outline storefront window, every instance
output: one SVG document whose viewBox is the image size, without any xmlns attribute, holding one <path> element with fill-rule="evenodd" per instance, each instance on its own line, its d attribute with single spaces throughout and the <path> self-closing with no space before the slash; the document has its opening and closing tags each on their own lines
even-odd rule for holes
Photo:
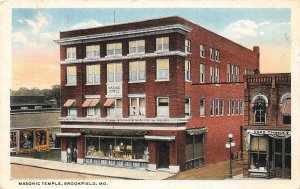
<svg viewBox="0 0 300 189">
<path fill-rule="evenodd" d="M 36 133 L 36 144 L 37 146 L 42 145 L 46 145 L 46 137 L 47 139 L 46 135 L 46 131 L 44 130 L 37 130 Z"/>
<path fill-rule="evenodd" d="M 204 148 L 203 139 L 204 135 L 202 134 L 200 135 L 186 135 L 186 165 L 187 169 L 189 169 L 201 166 L 204 164 Z"/>
<path fill-rule="evenodd" d="M 99 151 L 99 138 L 95 137 L 90 137 L 92 138 L 87 138 L 86 141 L 86 155 L 89 156 L 98 156 L 100 155 L 101 157 L 101 153 Z M 104 157 L 103 155 L 102 157 Z"/>
<path fill-rule="evenodd" d="M 33 148 L 33 131 L 27 130 L 24 130 L 20 131 L 20 148 L 27 149 L 29 149 Z"/>
<path fill-rule="evenodd" d="M 266 170 L 266 168 L 267 162 L 266 164 L 267 158 L 267 138 L 265 137 L 257 137 L 253 136 L 251 140 L 251 144 L 250 161 L 250 169 L 256 169 L 264 171 Z"/>
<path fill-rule="evenodd" d="M 10 132 L 10 148 L 14 148 L 17 147 L 17 138 L 16 140 L 17 135 L 16 137 L 17 133 L 15 132 Z"/>
</svg>

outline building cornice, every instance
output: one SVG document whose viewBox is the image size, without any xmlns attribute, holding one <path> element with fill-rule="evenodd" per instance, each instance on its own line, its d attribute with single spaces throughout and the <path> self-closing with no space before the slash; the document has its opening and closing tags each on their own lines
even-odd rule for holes
<svg viewBox="0 0 300 189">
<path fill-rule="evenodd" d="M 124 56 L 108 56 L 100 58 L 88 59 L 83 59 L 69 60 L 59 61 L 60 64 L 77 64 L 94 62 L 113 61 L 117 61 L 134 59 L 138 59 L 155 57 L 174 56 L 180 56 L 185 57 L 188 55 L 184 52 L 180 51 L 161 51 L 163 52 L 158 52 L 142 54 L 136 54 Z"/>
<path fill-rule="evenodd" d="M 163 34 L 176 32 L 181 33 L 185 35 L 192 30 L 191 28 L 181 24 L 172 24 L 174 25 L 159 26 L 140 29 L 128 30 L 116 32 L 109 32 L 105 33 L 88 35 L 73 37 L 59 39 L 53 41 L 61 45 L 69 45 L 83 43 L 98 42 L 108 40 L 114 40 L 127 38 L 138 37 L 153 35 L 158 34 Z"/>
</svg>

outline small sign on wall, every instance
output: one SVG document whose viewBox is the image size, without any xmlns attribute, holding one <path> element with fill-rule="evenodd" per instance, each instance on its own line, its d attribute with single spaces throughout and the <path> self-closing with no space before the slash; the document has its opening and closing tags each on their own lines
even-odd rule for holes
<svg viewBox="0 0 300 189">
<path fill-rule="evenodd" d="M 107 86 L 107 96 L 112 97 L 122 97 L 122 82 L 110 82 L 106 84 Z"/>
</svg>

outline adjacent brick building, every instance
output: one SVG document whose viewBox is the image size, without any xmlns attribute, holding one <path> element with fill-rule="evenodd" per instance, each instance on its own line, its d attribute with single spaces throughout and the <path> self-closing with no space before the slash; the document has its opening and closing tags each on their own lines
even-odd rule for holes
<svg viewBox="0 0 300 189">
<path fill-rule="evenodd" d="M 243 131 L 243 169 L 244 177 L 268 177 L 291 178 L 291 76 L 288 72 L 283 74 L 262 74 L 245 77 L 245 123 Z"/>
<path fill-rule="evenodd" d="M 237 144 L 233 151 L 238 152 L 241 146 L 240 142 L 241 128 L 243 121 L 244 104 L 243 75 L 259 72 L 259 48 L 254 46 L 253 51 L 246 48 L 195 24 L 179 17 L 169 17 L 164 18 L 85 29 L 60 32 L 60 39 L 55 41 L 60 45 L 61 89 L 62 111 L 61 115 L 62 160 L 67 162 L 67 149 L 78 148 L 78 162 L 125 167 L 142 167 L 150 170 L 167 169 L 173 173 L 215 162 L 228 160 L 228 152 L 225 146 L 228 133 L 232 133 Z"/>
</svg>

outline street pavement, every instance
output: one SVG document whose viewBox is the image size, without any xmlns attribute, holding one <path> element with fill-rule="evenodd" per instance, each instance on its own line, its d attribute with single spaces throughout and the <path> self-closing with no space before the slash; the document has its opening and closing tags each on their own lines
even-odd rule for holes
<svg viewBox="0 0 300 189">
<path fill-rule="evenodd" d="M 155 171 L 149 171 L 142 169 L 117 168 L 115 167 L 102 166 L 83 164 L 69 163 L 65 163 L 57 161 L 44 160 L 38 159 L 19 157 L 11 157 L 11 164 L 23 165 L 42 168 L 46 169 L 63 171 L 77 173 L 94 175 L 124 179 L 147 180 L 162 180 L 174 175 L 168 172 L 160 171 L 153 172 Z"/>
</svg>

